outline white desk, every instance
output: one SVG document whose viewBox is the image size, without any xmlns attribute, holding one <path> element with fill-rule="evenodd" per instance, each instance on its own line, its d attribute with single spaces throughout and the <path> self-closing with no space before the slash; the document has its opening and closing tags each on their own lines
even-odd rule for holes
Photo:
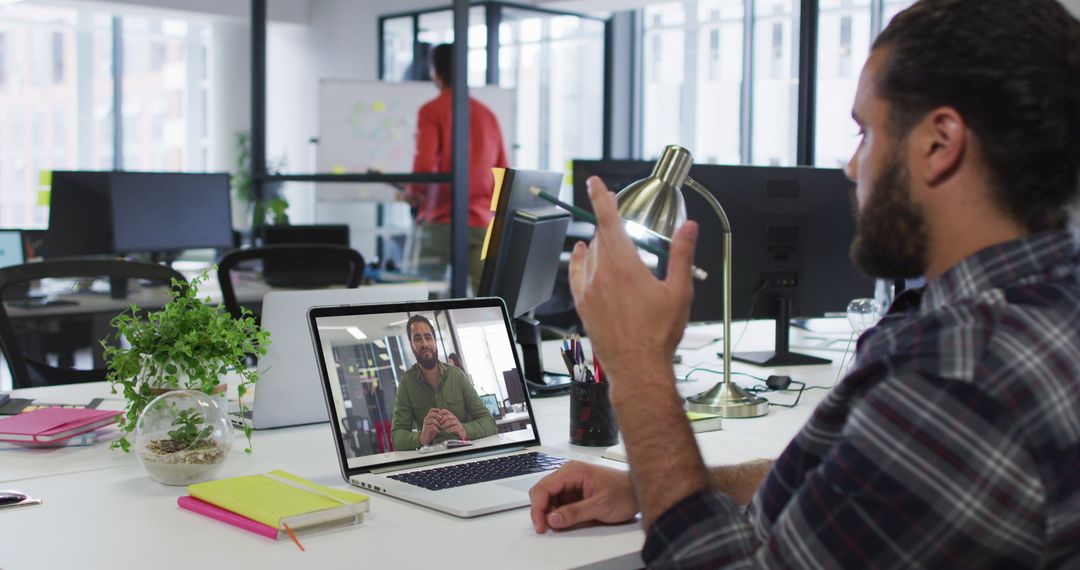
<svg viewBox="0 0 1080 570">
<path fill-rule="evenodd" d="M 642 566 L 639 553 L 644 537 L 638 523 L 594 527 L 535 536 L 526 510 L 521 509 L 470 519 L 460 519 L 379 495 L 371 495 L 371 512 L 361 526 L 302 538 L 307 551 L 302 553 L 289 541 L 272 541 L 177 508 L 176 500 L 186 489 L 161 485 L 146 475 L 134 458 L 109 449 L 104 440 L 93 446 L 40 450 L 3 450 L 0 454 L 0 488 L 15 488 L 45 500 L 43 505 L 0 512 L 0 567 L 15 569 L 78 567 L 105 568 L 288 568 L 358 566 L 520 568 L 630 568 Z M 236 445 L 221 476 L 226 477 L 284 469 L 326 485 L 346 487 L 339 471 L 328 424 L 255 432 L 254 454 L 247 456 Z M 777 455 L 825 393 L 824 389 L 806 393 L 796 409 L 775 408 L 764 418 L 725 421 L 723 431 L 708 433 L 700 440 L 710 462 L 734 462 L 753 457 Z M 569 446 L 567 396 L 533 400 L 543 444 L 596 456 L 604 449 Z M 82 402 L 108 391 L 101 383 L 16 391 L 15 396 Z M 834 366 L 790 368 L 782 372 L 813 385 L 833 383 Z M 716 379 L 680 383 L 680 392 L 688 394 L 707 389 Z M 560 363 L 556 343 L 544 344 L 549 367 Z M 685 355 L 683 360 L 705 358 L 717 348 L 711 345 Z M 751 337 L 770 337 L 767 328 L 762 335 L 749 333 L 740 348 L 760 347 Z M 738 365 L 737 370 L 761 372 L 753 367 Z M 613 467 L 626 465 L 602 460 Z M 705 363 L 718 366 L 715 357 Z"/>
</svg>

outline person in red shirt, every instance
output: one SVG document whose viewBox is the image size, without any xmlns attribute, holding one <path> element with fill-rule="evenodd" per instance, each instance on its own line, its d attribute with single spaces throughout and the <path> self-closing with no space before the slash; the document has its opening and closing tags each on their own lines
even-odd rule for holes
<svg viewBox="0 0 1080 570">
<path fill-rule="evenodd" d="M 508 166 L 501 130 L 495 115 L 487 106 L 469 97 L 469 162 L 470 166 L 468 212 L 469 273 L 472 290 L 476 292 L 482 271 L 481 252 L 487 227 L 492 217 L 490 206 L 495 181 L 490 168 Z M 416 227 L 409 253 L 413 271 L 431 279 L 443 280 L 450 257 L 451 186 L 447 184 L 412 184 L 407 189 L 403 197 L 416 209 Z M 413 172 L 451 172 L 453 159 L 452 136 L 452 86 L 453 74 L 450 44 L 442 44 L 433 49 L 431 57 L 431 75 L 441 94 L 421 107 L 419 112 Z"/>
</svg>

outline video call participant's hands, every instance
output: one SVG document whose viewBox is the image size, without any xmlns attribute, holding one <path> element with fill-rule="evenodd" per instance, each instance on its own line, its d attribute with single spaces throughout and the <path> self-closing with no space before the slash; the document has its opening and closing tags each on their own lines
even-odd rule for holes
<svg viewBox="0 0 1080 570">
<path fill-rule="evenodd" d="M 455 414 L 448 410 L 442 409 L 440 412 L 440 429 L 457 435 L 459 439 L 466 440 L 468 439 L 465 429 Z"/>
<path fill-rule="evenodd" d="M 531 518 L 536 532 L 542 534 L 549 528 L 555 530 L 564 529 L 583 522 L 596 521 L 604 523 L 618 523 L 632 520 L 639 510 L 629 473 L 595 465 L 572 461 L 540 480 L 529 492 L 531 501 Z"/>
<path fill-rule="evenodd" d="M 420 445 L 428 445 L 436 436 L 440 430 L 441 414 L 442 410 L 436 408 L 432 408 L 425 417 L 422 424 L 422 428 L 419 439 Z"/>
<path fill-rule="evenodd" d="M 467 434 L 465 429 L 458 418 L 450 411 L 446 409 L 432 408 L 427 414 L 424 419 L 420 437 L 420 445 L 427 445 L 435 438 L 439 431 L 447 431 L 457 436 L 462 440 L 467 440 Z"/>
</svg>

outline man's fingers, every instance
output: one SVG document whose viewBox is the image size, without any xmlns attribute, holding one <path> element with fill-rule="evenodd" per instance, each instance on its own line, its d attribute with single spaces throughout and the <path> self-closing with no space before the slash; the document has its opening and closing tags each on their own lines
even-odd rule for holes
<svg viewBox="0 0 1080 570">
<path fill-rule="evenodd" d="M 582 485 L 582 475 L 581 464 L 571 461 L 556 471 L 544 477 L 533 486 L 529 492 L 531 505 L 530 514 L 536 533 L 542 533 L 548 528 L 547 517 L 549 509 L 559 502 L 557 498 L 567 491 L 579 491 Z"/>
<path fill-rule="evenodd" d="M 563 529 L 580 523 L 599 519 L 602 514 L 602 508 L 597 499 L 593 497 L 574 502 L 568 503 L 548 513 L 546 521 L 549 526 L 554 529 Z"/>
<path fill-rule="evenodd" d="M 691 274 L 696 247 L 696 241 L 698 234 L 698 224 L 693 221 L 687 221 L 678 229 L 673 237 L 669 252 L 668 273 L 667 281 L 678 290 L 689 286 L 692 278 Z"/>
<path fill-rule="evenodd" d="M 530 515 L 536 533 L 541 534 L 547 529 L 546 516 L 549 505 L 554 494 L 548 490 L 550 485 L 549 479 L 558 476 L 558 471 L 545 477 L 529 490 L 530 502 Z"/>
<path fill-rule="evenodd" d="M 597 230 L 594 239 L 608 246 L 615 245 L 629 240 L 618 212 L 615 193 L 611 192 L 598 177 L 593 176 L 587 180 L 590 199 L 597 218 Z"/>
<path fill-rule="evenodd" d="M 568 275 L 571 292 L 575 300 L 579 300 L 585 291 L 587 278 L 587 248 L 583 241 L 574 244 Z"/>
</svg>

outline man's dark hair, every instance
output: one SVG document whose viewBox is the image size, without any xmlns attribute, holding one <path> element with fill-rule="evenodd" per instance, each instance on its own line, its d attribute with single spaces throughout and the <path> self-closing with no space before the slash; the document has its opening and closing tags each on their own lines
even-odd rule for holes
<svg viewBox="0 0 1080 570">
<path fill-rule="evenodd" d="M 443 83 L 447 88 L 453 83 L 452 44 L 440 44 L 432 49 L 430 58 L 432 67 Z"/>
<path fill-rule="evenodd" d="M 892 105 L 889 123 L 892 134 L 902 139 L 919 120 L 936 107 L 949 106 L 957 110 L 977 137 L 998 204 L 1031 232 L 1063 227 L 1068 209 L 1080 188 L 1080 24 L 1057 0 L 921 0 L 896 16 L 874 43 L 874 49 L 884 48 L 889 53 L 876 82 L 877 95 Z"/>
<path fill-rule="evenodd" d="M 425 317 L 421 315 L 417 314 L 410 317 L 406 325 L 406 330 L 408 335 L 411 340 L 412 336 L 412 328 L 414 324 L 418 323 L 422 323 L 427 325 L 431 331 L 433 336 L 435 335 L 435 329 L 430 321 Z"/>
</svg>

